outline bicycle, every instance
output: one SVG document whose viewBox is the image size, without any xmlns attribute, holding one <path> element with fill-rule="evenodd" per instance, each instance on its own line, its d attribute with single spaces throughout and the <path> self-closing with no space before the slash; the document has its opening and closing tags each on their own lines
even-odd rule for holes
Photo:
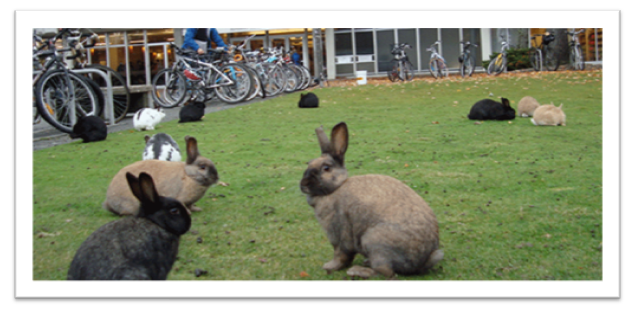
<svg viewBox="0 0 632 311">
<path fill-rule="evenodd" d="M 389 75 L 389 78 L 393 83 L 397 78 L 402 81 L 411 81 L 414 75 L 412 63 L 409 61 L 408 57 L 405 52 L 405 49 L 409 49 L 413 48 L 407 43 L 402 44 L 391 44 L 391 53 L 394 57 L 393 64 L 393 68 Z"/>
<path fill-rule="evenodd" d="M 244 65 L 236 63 L 230 63 L 224 59 L 225 54 L 223 49 L 209 49 L 214 55 L 199 55 L 194 51 L 184 51 L 171 42 L 171 47 L 175 52 L 176 60 L 171 67 L 163 69 L 156 74 L 152 80 L 152 97 L 161 107 L 172 108 L 181 104 L 186 100 L 195 100 L 199 98 L 206 100 L 208 94 L 213 93 L 221 100 L 230 104 L 239 102 L 245 99 L 251 92 L 251 87 L 255 82 Z"/>
<path fill-rule="evenodd" d="M 569 67 L 574 70 L 585 70 L 585 63 L 583 50 L 579 41 L 577 35 L 584 32 L 585 29 L 575 32 L 573 27 L 573 31 L 566 31 L 566 35 L 571 35 L 571 39 L 569 41 Z"/>
<path fill-rule="evenodd" d="M 101 91 L 94 88 L 86 78 L 69 70 L 63 60 L 68 59 L 74 59 L 79 56 L 78 51 L 73 47 L 61 49 L 56 49 L 55 42 L 66 35 L 80 37 L 76 29 L 69 29 L 63 28 L 55 36 L 35 48 L 33 57 L 40 65 L 35 68 L 33 80 L 35 104 L 39 115 L 50 124 L 62 132 L 71 133 L 77 118 L 82 116 L 99 115 L 102 107 L 99 103 L 99 98 L 103 97 Z M 71 52 L 72 56 L 62 57 L 64 52 Z M 34 40 L 40 39 L 34 35 Z"/>
<path fill-rule="evenodd" d="M 478 45 L 467 42 L 460 42 L 463 46 L 463 51 L 459 58 L 460 66 L 460 72 L 462 77 L 471 76 L 473 72 L 476 65 L 476 60 L 471 56 L 470 46 L 478 47 Z"/>
<path fill-rule="evenodd" d="M 323 64 L 320 72 L 316 78 L 314 78 L 314 82 L 320 86 L 323 87 L 329 86 L 327 75 L 327 70 L 326 65 Z"/>
<path fill-rule="evenodd" d="M 487 71 L 488 75 L 497 75 L 506 70 L 507 62 L 507 50 L 509 47 L 508 43 L 505 41 L 503 36 L 501 36 L 502 41 L 501 42 L 501 51 L 495 58 L 491 60 L 488 66 Z"/>
<path fill-rule="evenodd" d="M 437 41 L 425 50 L 431 52 L 429 65 L 429 69 L 432 76 L 436 79 L 439 77 L 448 77 L 449 71 L 446 65 L 443 57 L 438 52 L 436 48 L 440 43 L 440 41 Z"/>
<path fill-rule="evenodd" d="M 112 91 L 112 100 L 115 123 L 120 121 L 126 116 L 131 104 L 131 95 L 125 79 L 120 73 L 109 67 L 98 64 L 89 64 L 86 57 L 85 49 L 95 45 L 98 35 L 91 31 L 93 35 L 88 35 L 94 40 L 88 46 L 79 41 L 79 38 L 71 37 L 67 38 L 68 45 L 73 47 L 77 52 L 72 70 L 87 69 L 95 69 L 105 73 L 111 83 Z M 89 79 L 91 84 L 94 88 L 99 89 L 102 93 L 106 93 L 107 83 L 101 75 L 93 73 L 84 73 L 83 76 Z M 101 105 L 105 107 L 105 98 L 100 98 Z M 81 36 L 88 36 L 82 33 Z"/>
<path fill-rule="evenodd" d="M 533 47 L 529 51 L 529 59 L 531 64 L 535 71 L 539 71 L 546 67 L 548 71 L 556 71 L 559 66 L 559 60 L 553 49 L 549 44 L 554 41 L 555 37 L 554 34 L 547 32 L 544 34 L 537 34 L 531 37 Z M 539 46 L 536 43 L 536 37 L 543 37 Z"/>
</svg>

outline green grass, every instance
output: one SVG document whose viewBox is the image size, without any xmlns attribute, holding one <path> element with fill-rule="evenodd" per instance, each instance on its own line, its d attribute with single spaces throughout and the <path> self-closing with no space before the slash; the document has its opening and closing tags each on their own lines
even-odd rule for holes
<svg viewBox="0 0 632 311">
<path fill-rule="evenodd" d="M 160 124 L 155 132 L 166 132 L 173 136 L 184 150 L 184 135 L 192 135 L 198 139 L 201 154 L 213 160 L 226 187 L 214 185 L 197 204 L 204 211 L 193 214 L 192 230 L 182 237 L 179 258 L 169 276 L 172 280 L 347 280 L 344 270 L 328 274 L 320 266 L 332 258 L 333 250 L 297 185 L 308 161 L 321 153 L 313 130 L 322 124 L 327 132 L 339 121 L 347 122 L 350 132 L 350 143 L 346 157 L 349 176 L 373 173 L 390 175 L 403 181 L 421 195 L 433 209 L 440 224 L 440 241 L 446 256 L 436 269 L 425 275 L 398 278 L 411 280 L 602 280 L 602 72 L 506 75 L 495 78 L 479 76 L 463 80 L 421 80 L 405 83 L 335 87 L 313 90 L 320 97 L 321 109 L 297 109 L 298 93 L 206 115 L 204 122 L 179 124 L 175 121 Z M 70 262 L 81 243 L 98 227 L 119 218 L 101 208 L 110 179 L 123 167 L 141 159 L 145 132 L 125 131 L 112 134 L 103 142 L 84 144 L 77 142 L 34 152 L 33 276 L 37 280 L 65 279 Z M 536 127 L 526 118 L 477 124 L 466 117 L 472 104 L 490 95 L 510 98 L 513 108 L 524 95 L 534 96 L 541 104 L 563 103 L 567 119 L 566 127 Z M 195 278 L 194 269 L 207 270 L 208 274 Z M 362 256 L 357 256 L 354 263 L 362 263 Z"/>
</svg>

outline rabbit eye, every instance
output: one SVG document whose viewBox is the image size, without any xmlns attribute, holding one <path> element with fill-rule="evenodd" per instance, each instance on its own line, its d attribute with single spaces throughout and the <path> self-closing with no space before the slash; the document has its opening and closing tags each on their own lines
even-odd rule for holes
<svg viewBox="0 0 632 311">
<path fill-rule="evenodd" d="M 201 169 L 203 170 L 207 168 L 206 167 L 205 165 L 201 165 L 200 168 Z"/>
<path fill-rule="evenodd" d="M 170 209 L 170 214 L 175 215 L 179 214 L 180 213 L 179 209 L 175 208 Z"/>
<path fill-rule="evenodd" d="M 322 167 L 323 171 L 328 172 L 330 171 L 330 167 L 328 166 L 324 166 Z"/>
</svg>

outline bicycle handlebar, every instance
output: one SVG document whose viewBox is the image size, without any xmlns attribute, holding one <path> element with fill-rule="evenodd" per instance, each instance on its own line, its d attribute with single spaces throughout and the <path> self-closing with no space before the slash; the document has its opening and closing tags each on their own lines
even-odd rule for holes
<svg viewBox="0 0 632 311">
<path fill-rule="evenodd" d="M 467 42 L 463 41 L 459 42 L 464 45 L 471 45 L 475 47 L 477 47 L 479 46 L 475 44 L 468 41 Z"/>
</svg>

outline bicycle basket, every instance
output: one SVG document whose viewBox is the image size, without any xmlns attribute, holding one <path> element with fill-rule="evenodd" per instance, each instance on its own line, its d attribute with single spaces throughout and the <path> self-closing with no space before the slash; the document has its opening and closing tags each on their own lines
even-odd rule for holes
<svg viewBox="0 0 632 311">
<path fill-rule="evenodd" d="M 548 44 L 553 41 L 554 41 L 555 37 L 554 34 L 549 34 L 551 35 L 546 35 L 542 37 L 543 42 L 544 44 Z"/>
<path fill-rule="evenodd" d="M 458 58 L 459 63 L 462 63 L 463 62 L 463 58 L 464 57 L 460 56 Z"/>
</svg>

